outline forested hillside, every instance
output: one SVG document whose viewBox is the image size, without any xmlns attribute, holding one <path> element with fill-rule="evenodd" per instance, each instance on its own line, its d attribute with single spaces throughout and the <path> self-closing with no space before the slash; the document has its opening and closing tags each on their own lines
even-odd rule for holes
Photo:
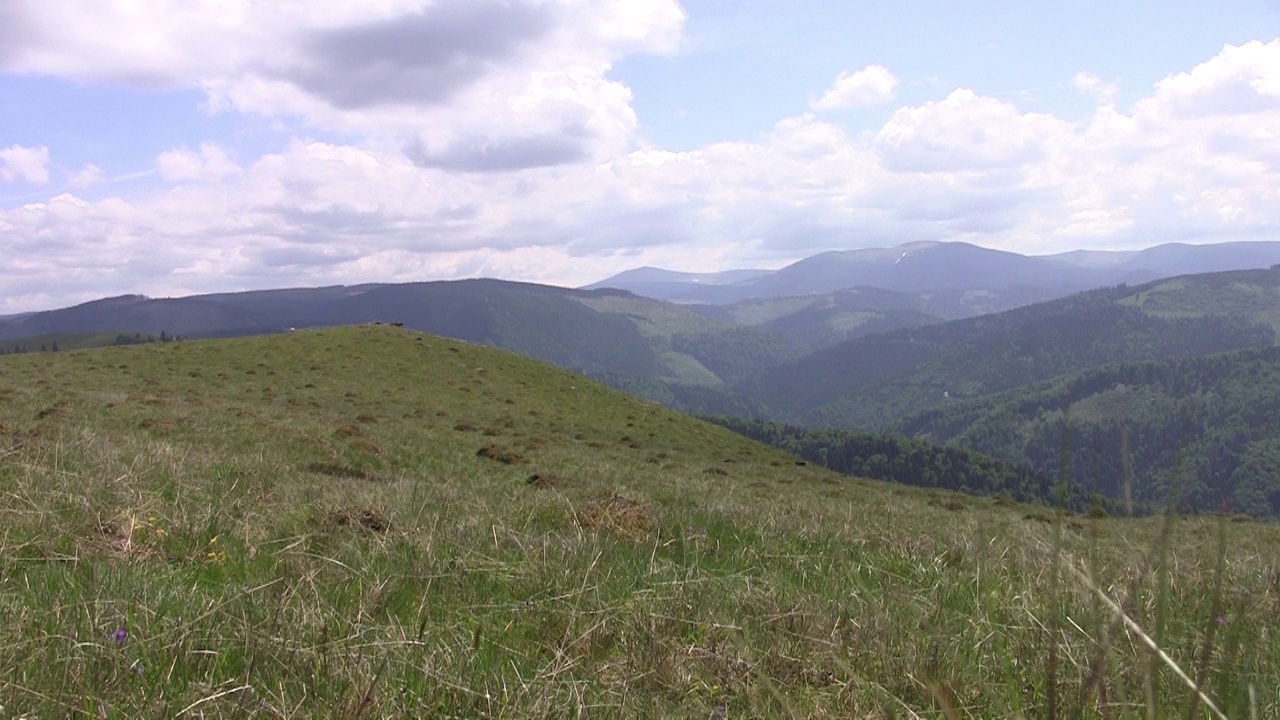
<svg viewBox="0 0 1280 720">
<path fill-rule="evenodd" d="M 1272 347 L 1170 361 L 1118 364 L 1089 370 L 985 398 L 949 401 L 940 407 L 905 418 L 889 426 L 891 432 L 955 444 L 1054 476 L 1063 470 L 1064 457 L 1074 487 L 1097 490 L 1110 498 L 1130 498 L 1139 504 L 1158 505 L 1173 501 L 1183 508 L 1200 511 L 1233 510 L 1259 516 L 1280 516 L 1280 348 Z"/>
<path fill-rule="evenodd" d="M 1274 329 L 1239 315 L 1154 314 L 1121 301 L 1135 294 L 1135 289 L 1119 286 L 987 316 L 859 338 L 750 377 L 733 387 L 735 391 L 768 407 L 772 418 L 805 425 L 872 429 L 885 428 L 905 416 L 940 405 L 949 400 L 979 397 L 1107 363 L 1171 359 L 1274 344 Z"/>
<path fill-rule="evenodd" d="M 585 291 L 550 286 L 492 280 L 468 281 L 363 285 L 222 294 L 163 299 L 126 295 L 53 311 L 0 318 L 0 338 L 6 351 L 36 351 L 57 341 L 62 348 L 110 345 L 119 337 L 168 337 L 201 338 L 272 334 L 290 330 L 381 321 L 517 352 L 629 388 L 646 388 L 646 397 L 674 397 L 667 385 L 718 387 L 769 367 L 798 358 L 803 350 L 795 342 L 769 329 L 745 326 L 711 318 L 684 307 L 613 290 Z"/>
<path fill-rule="evenodd" d="M 938 445 L 932 442 L 895 435 L 847 430 L 813 429 L 764 421 L 720 416 L 707 419 L 755 440 L 780 448 L 837 472 L 920 487 L 938 488 L 982 495 L 1002 495 L 1022 502 L 1055 505 L 1080 511 L 1109 504 L 1104 498 L 1095 498 L 1090 489 L 1077 485 L 1059 489 L 1053 479 L 1028 467 L 1015 465 L 962 447 Z"/>
<path fill-rule="evenodd" d="M 934 324 L 970 314 L 952 315 L 949 306 L 931 303 L 915 295 L 870 287 L 857 287 L 824 294 L 756 299 L 729 305 L 691 305 L 690 309 L 710 317 L 737 324 L 761 328 L 785 337 L 799 350 L 810 352 L 858 337 L 905 328 Z"/>
</svg>

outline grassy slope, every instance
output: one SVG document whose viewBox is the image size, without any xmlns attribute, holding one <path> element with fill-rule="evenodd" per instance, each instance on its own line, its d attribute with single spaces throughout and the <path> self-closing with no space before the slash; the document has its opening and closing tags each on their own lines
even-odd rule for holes
<svg viewBox="0 0 1280 720">
<path fill-rule="evenodd" d="M 1191 673 L 1236 717 L 1246 714 L 1246 682 L 1259 687 L 1258 716 L 1275 716 L 1280 649 L 1271 630 L 1280 619 L 1274 525 L 1064 519 L 1021 508 L 840 478 L 711 426 L 511 354 L 380 326 L 253 338 L 0 358 L 0 703 L 5 716 L 46 717 L 706 717 L 723 705 L 727 717 L 1044 716 L 1077 708 L 1089 716 L 1136 717 L 1186 708 L 1188 692 L 1098 605 L 1067 564 L 1093 575 Z"/>
</svg>

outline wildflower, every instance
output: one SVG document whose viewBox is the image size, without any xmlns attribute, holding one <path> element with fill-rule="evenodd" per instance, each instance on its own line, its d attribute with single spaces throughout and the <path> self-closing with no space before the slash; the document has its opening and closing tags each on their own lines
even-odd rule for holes
<svg viewBox="0 0 1280 720">
<path fill-rule="evenodd" d="M 125 628 L 121 627 L 114 632 L 112 636 L 113 641 L 118 645 L 122 645 L 128 639 L 128 633 Z"/>
<path fill-rule="evenodd" d="M 1227 624 L 1227 620 L 1225 616 L 1217 616 L 1216 621 L 1220 626 L 1224 626 Z"/>
</svg>

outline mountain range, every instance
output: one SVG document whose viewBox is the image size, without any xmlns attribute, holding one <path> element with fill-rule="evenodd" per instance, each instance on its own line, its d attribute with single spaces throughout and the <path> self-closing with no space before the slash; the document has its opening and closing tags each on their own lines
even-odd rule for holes
<svg viewBox="0 0 1280 720">
<path fill-rule="evenodd" d="M 1077 251 L 1045 256 L 1029 256 L 956 242 L 927 241 L 897 246 L 821 253 L 773 271 L 747 270 L 709 274 L 685 273 L 646 268 L 624 272 L 586 287 L 623 289 L 645 296 L 681 303 L 730 304 L 750 300 L 829 293 L 846 288 L 865 286 L 911 294 L 940 307 L 952 308 L 949 317 L 960 317 L 1007 309 L 1084 290 L 1123 283 L 1140 283 L 1173 275 L 1267 267 L 1280 262 L 1280 242 L 1238 242 L 1204 245 L 1169 243 L 1138 251 Z"/>
<path fill-rule="evenodd" d="M 165 339 L 271 334 L 306 328 L 382 322 L 521 353 L 604 381 L 627 392 L 691 412 L 762 419 L 811 428 L 884 432 L 957 445 L 1027 469 L 996 474 L 1030 493 L 1046 477 L 1058 472 L 1052 429 L 1069 412 L 1082 419 L 1095 417 L 1097 407 L 1125 410 L 1089 427 L 1093 443 L 1122 427 L 1142 434 L 1147 469 L 1132 474 L 1138 491 L 1117 480 L 1118 459 L 1078 459 L 1073 473 L 1092 461 L 1104 469 L 1101 491 L 1110 498 L 1123 491 L 1150 505 L 1174 486 L 1169 458 L 1190 447 L 1181 467 L 1205 467 L 1193 506 L 1204 510 L 1225 497 L 1256 514 L 1280 514 L 1280 500 L 1258 474 L 1233 475 L 1237 466 L 1266 467 L 1272 455 L 1266 422 L 1222 440 L 1204 425 L 1225 418 L 1234 427 L 1259 412 L 1236 389 L 1274 360 L 1271 355 L 1248 355 L 1276 346 L 1280 309 L 1280 243 L 1237 243 L 1218 246 L 1166 245 L 1135 253 L 1080 252 L 1033 258 L 956 243 L 918 243 L 896 248 L 822 254 L 775 272 L 753 271 L 688 275 L 648 269 L 617 276 L 626 287 L 567 288 L 493 280 L 335 286 L 155 299 L 130 294 L 62 309 L 0 317 L 0 353 Z M 801 442 L 791 431 L 763 433 L 803 445 L 813 457 L 841 458 L 841 468 L 865 473 L 878 466 L 850 458 L 855 449 L 888 443 L 810 434 Z M 1200 425 L 1176 430 L 1121 406 L 1154 399 L 1165 419 L 1189 417 Z M 1190 268 L 1200 271 L 1247 264 L 1254 267 L 1137 280 Z M 915 461 L 893 465 L 893 477 L 909 482 Z M 1144 366 L 1147 386 L 1117 369 Z M 681 290 L 679 303 L 639 294 Z M 1178 365 L 1218 356 L 1238 359 L 1193 366 Z M 1192 385 L 1168 384 L 1191 373 L 1199 373 Z M 700 292 L 719 302 L 686 302 Z M 935 455 L 953 464 L 968 456 Z M 818 446 L 840 442 L 839 454 Z M 1082 474 L 1073 480 L 1082 488 L 1091 482 Z"/>
</svg>

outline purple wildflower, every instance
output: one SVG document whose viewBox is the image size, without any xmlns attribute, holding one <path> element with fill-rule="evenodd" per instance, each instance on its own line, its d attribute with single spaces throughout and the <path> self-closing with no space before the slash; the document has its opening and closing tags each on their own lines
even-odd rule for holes
<svg viewBox="0 0 1280 720">
<path fill-rule="evenodd" d="M 1216 621 L 1220 626 L 1224 626 L 1227 624 L 1227 620 L 1225 616 L 1217 616 Z"/>
<path fill-rule="evenodd" d="M 122 627 L 115 631 L 112 636 L 113 641 L 118 645 L 123 645 L 128 637 L 128 633 L 126 629 Z"/>
</svg>

